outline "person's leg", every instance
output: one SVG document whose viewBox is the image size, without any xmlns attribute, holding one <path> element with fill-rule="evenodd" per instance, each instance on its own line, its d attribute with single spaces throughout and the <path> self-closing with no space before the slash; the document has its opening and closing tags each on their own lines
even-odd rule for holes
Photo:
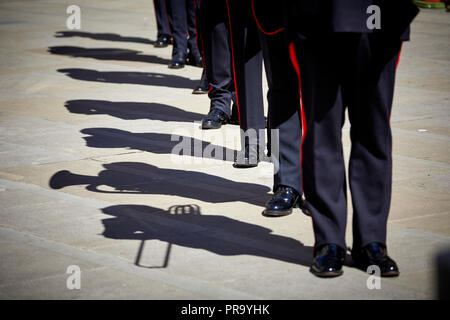
<svg viewBox="0 0 450 320">
<path fill-rule="evenodd" d="M 169 23 L 169 21 L 164 0 L 154 0 L 154 7 L 156 19 L 157 27 L 157 37 L 164 35 L 170 36 L 171 34 Z"/>
<path fill-rule="evenodd" d="M 226 11 L 225 0 L 202 0 L 201 7 L 201 21 L 202 29 L 201 36 L 203 40 L 206 75 L 209 81 L 210 87 L 208 95 L 210 99 L 210 110 L 214 109 L 218 109 L 225 113 L 229 118 L 230 114 L 230 105 L 232 98 L 232 93 L 234 86 L 231 70 L 231 57 L 229 41 L 229 31 L 226 22 L 227 16 Z"/>
<path fill-rule="evenodd" d="M 275 191 L 279 185 L 289 186 L 293 188 L 300 194 L 303 192 L 301 182 L 301 168 L 300 163 L 301 153 L 300 149 L 302 136 L 301 121 L 301 112 L 298 81 L 296 72 L 291 63 L 289 53 L 289 43 L 284 33 L 280 33 L 275 35 L 263 35 L 262 40 L 262 44 L 264 56 L 264 62 L 268 85 L 267 100 L 268 98 L 268 112 L 269 126 L 271 130 L 278 131 L 277 138 L 273 140 L 271 148 L 275 151 L 273 162 L 275 167 L 274 182 L 273 190 Z"/>
<path fill-rule="evenodd" d="M 240 0 L 227 0 L 227 8 L 229 17 L 233 73 L 235 82 L 236 100 L 239 116 L 240 128 L 244 133 L 241 138 L 241 144 L 242 150 L 235 162 L 234 167 L 249 167 L 256 166 L 258 162 L 259 152 L 263 153 L 265 148 L 264 137 L 258 135 L 265 127 L 262 88 L 262 54 L 255 22 L 251 10 L 251 5 L 249 0 L 244 1 Z"/>
<path fill-rule="evenodd" d="M 375 35 L 366 36 L 362 38 L 358 56 L 354 60 L 360 72 L 353 78 L 348 87 L 343 89 L 349 90 L 348 95 L 352 97 L 349 104 L 349 116 L 351 124 L 351 136 L 352 146 L 349 165 L 349 182 L 351 190 L 353 209 L 353 248 L 363 247 L 372 242 L 386 244 L 386 234 L 387 220 L 390 208 L 392 177 L 392 138 L 390 124 L 390 119 L 394 90 L 396 65 L 401 44 L 400 40 L 391 41 Z"/>
<path fill-rule="evenodd" d="M 365 271 L 370 266 L 376 265 L 380 270 L 380 276 L 398 276 L 400 272 L 395 262 L 388 256 L 386 244 L 387 228 L 387 220 L 390 207 L 392 179 L 392 138 L 390 124 L 390 119 L 394 90 L 396 68 L 401 44 L 400 39 L 388 38 L 384 35 L 376 34 L 362 36 L 357 56 L 353 60 L 358 73 L 352 75 L 344 89 L 344 94 L 349 97 L 349 116 L 351 123 L 351 136 L 352 146 L 349 167 L 349 180 L 351 191 L 353 207 L 353 242 L 352 255 L 355 265 Z"/>
<path fill-rule="evenodd" d="M 174 40 L 173 46 L 172 57 L 172 61 L 169 65 L 170 68 L 180 68 L 184 67 L 187 54 L 187 33 L 186 0 L 166 0 L 167 7 L 172 27 L 173 40 Z"/>
<path fill-rule="evenodd" d="M 188 54 L 188 58 L 187 63 L 194 66 L 203 67 L 202 58 L 197 41 L 198 39 L 197 33 L 196 10 L 196 5 L 195 0 L 186 0 L 186 8 L 187 28 L 188 40 L 187 38 Z"/>
<path fill-rule="evenodd" d="M 341 137 L 341 131 L 344 120 L 344 106 L 341 92 L 342 84 L 342 75 L 345 69 L 342 58 L 346 55 L 346 46 L 345 37 L 341 39 L 331 35 L 327 41 L 315 40 L 302 40 L 297 42 L 295 47 L 297 68 L 301 80 L 300 84 L 301 104 L 303 105 L 306 123 L 303 129 L 306 133 L 304 138 L 302 150 L 303 158 L 303 185 L 307 206 L 312 216 L 315 239 L 315 247 L 320 247 L 327 244 L 335 244 L 345 251 L 346 246 L 345 237 L 347 214 L 346 182 L 345 169 Z"/>
</svg>

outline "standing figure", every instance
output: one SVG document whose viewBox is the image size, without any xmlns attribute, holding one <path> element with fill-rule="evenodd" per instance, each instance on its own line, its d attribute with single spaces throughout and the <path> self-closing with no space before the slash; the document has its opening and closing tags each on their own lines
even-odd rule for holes
<svg viewBox="0 0 450 320">
<path fill-rule="evenodd" d="M 410 24 L 418 10 L 411 0 L 382 1 L 368 0 L 355 1 L 341 0 L 285 1 L 283 15 L 286 23 L 289 59 L 297 77 L 297 102 L 292 98 L 282 103 L 293 103 L 300 109 L 302 126 L 302 137 L 300 141 L 300 157 L 291 152 L 286 160 L 281 155 L 280 164 L 295 167 L 300 163 L 307 208 L 311 214 L 315 239 L 313 262 L 310 271 L 318 277 L 332 277 L 341 275 L 346 251 L 345 235 L 347 215 L 346 171 L 342 147 L 342 129 L 347 109 L 351 126 L 351 148 L 348 177 L 353 207 L 353 236 L 352 257 L 356 266 L 364 270 L 373 265 L 379 267 L 381 276 L 399 276 L 399 270 L 396 263 L 387 255 L 387 220 L 390 208 L 392 177 L 392 138 L 390 124 L 390 117 L 394 92 L 395 76 L 402 41 L 408 39 Z M 273 102 L 270 113 L 284 113 L 289 108 L 283 108 L 280 102 Z M 294 141 L 291 147 L 280 144 L 280 149 L 284 148 L 297 150 L 298 141 Z M 269 56 L 274 49 L 268 40 Z M 266 12 L 265 16 L 269 19 L 274 10 Z M 258 5 L 266 1 L 254 0 Z M 261 5 L 259 12 L 264 12 Z M 271 79 L 276 83 L 278 79 Z"/>
<path fill-rule="evenodd" d="M 184 67 L 186 63 L 196 66 L 202 67 L 202 58 L 197 45 L 195 19 L 195 0 L 166 0 L 166 3 L 172 29 L 173 41 L 172 59 L 169 68 L 178 69 Z"/>
<path fill-rule="evenodd" d="M 166 9 L 165 0 L 153 0 L 157 26 L 157 39 L 154 44 L 154 47 L 167 47 L 171 42 L 171 36 L 169 19 L 167 13 Z"/>
</svg>

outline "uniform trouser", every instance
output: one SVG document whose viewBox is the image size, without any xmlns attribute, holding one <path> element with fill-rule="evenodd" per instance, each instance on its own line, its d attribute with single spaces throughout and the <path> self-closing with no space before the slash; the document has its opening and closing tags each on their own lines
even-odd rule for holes
<svg viewBox="0 0 450 320">
<path fill-rule="evenodd" d="M 269 123 L 268 127 L 272 133 L 271 145 L 272 153 L 272 161 L 275 167 L 274 182 L 273 190 L 276 190 L 278 186 L 282 185 L 292 187 L 302 195 L 301 163 L 301 145 L 302 133 L 298 78 L 290 60 L 289 42 L 288 41 L 286 31 L 281 32 L 271 35 L 261 33 L 261 41 L 263 50 L 265 67 L 268 85 L 268 115 Z"/>
<path fill-rule="evenodd" d="M 353 247 L 361 247 L 371 242 L 386 243 L 387 220 L 390 207 L 392 176 L 392 141 L 390 125 L 390 117 L 393 97 L 396 66 L 401 43 L 398 39 L 390 40 L 380 35 L 354 34 L 333 34 L 326 39 L 314 40 L 298 40 L 295 47 L 301 82 L 301 95 L 306 117 L 306 133 L 303 145 L 303 177 L 305 197 L 312 216 L 316 247 L 326 243 L 333 243 L 345 248 L 345 235 L 347 214 L 346 175 L 342 146 L 342 128 L 347 107 L 350 122 L 351 149 L 348 178 L 350 186 L 353 208 Z"/>
<path fill-rule="evenodd" d="M 236 103 L 238 108 L 240 128 L 245 131 L 249 129 L 254 129 L 258 133 L 260 129 L 264 130 L 265 126 L 262 87 L 262 54 L 256 25 L 252 16 L 250 2 L 249 0 L 226 0 L 226 3 L 230 29 L 232 64 L 232 69 L 235 81 Z"/>
<path fill-rule="evenodd" d="M 163 0 L 154 0 L 154 7 L 156 19 L 157 29 L 157 35 L 158 37 L 162 35 L 169 35 L 171 34 L 170 30 L 168 17 L 166 9 L 165 1 Z"/>
<path fill-rule="evenodd" d="M 173 40 L 174 40 L 172 57 L 179 54 L 187 55 L 188 48 L 193 54 L 197 54 L 198 50 L 196 42 L 195 10 L 195 0 L 166 0 L 166 3 L 172 29 Z"/>
<path fill-rule="evenodd" d="M 230 116 L 230 106 L 235 94 L 234 80 L 232 70 L 232 61 L 227 10 L 225 0 L 203 0 L 200 2 L 199 31 L 203 49 L 203 54 L 207 78 L 210 84 L 210 89 L 208 93 L 211 109 L 215 108 L 219 109 Z"/>
</svg>

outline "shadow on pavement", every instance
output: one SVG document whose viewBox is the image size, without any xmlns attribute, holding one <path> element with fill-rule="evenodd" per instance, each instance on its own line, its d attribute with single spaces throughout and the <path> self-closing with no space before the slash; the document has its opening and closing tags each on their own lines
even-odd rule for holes
<svg viewBox="0 0 450 320">
<path fill-rule="evenodd" d="M 130 61 L 150 63 L 169 65 L 170 60 L 158 57 L 159 56 L 141 54 L 140 51 L 126 49 L 114 48 L 87 48 L 72 46 L 54 46 L 48 48 L 48 52 L 52 54 L 63 55 L 67 56 L 76 57 L 92 58 L 100 60 L 107 60 Z"/>
<path fill-rule="evenodd" d="M 148 194 L 177 196 L 212 203 L 222 203 L 239 201 L 263 207 L 266 200 L 262 197 L 269 198 L 270 188 L 260 184 L 237 182 L 206 173 L 174 169 L 166 169 L 139 162 L 117 162 L 103 165 L 105 170 L 99 172 L 97 176 L 79 175 L 66 170 L 59 171 L 52 176 L 48 185 L 53 189 L 59 189 L 70 186 L 85 185 L 87 190 L 94 192 L 110 194 Z"/>
<path fill-rule="evenodd" d="M 176 154 L 193 157 L 221 160 L 224 161 L 233 161 L 237 155 L 237 150 L 231 149 L 201 140 L 190 137 L 173 134 L 157 133 L 134 133 L 118 129 L 108 128 L 87 128 L 80 131 L 88 136 L 84 138 L 88 147 L 103 148 L 125 148 L 138 150 L 161 154 Z"/>
<path fill-rule="evenodd" d="M 197 205 L 182 205 L 170 207 L 167 211 L 143 205 L 117 205 L 102 209 L 102 212 L 113 217 L 101 220 L 104 226 L 103 237 L 115 239 L 139 240 L 140 244 L 135 260 L 136 265 L 149 268 L 163 268 L 168 267 L 172 245 L 206 250 L 223 256 L 240 255 L 251 255 L 273 259 L 309 266 L 312 260 L 312 248 L 307 246 L 294 239 L 278 235 L 272 234 L 272 230 L 261 226 L 240 221 L 221 215 L 202 215 Z M 146 240 L 158 240 L 167 242 L 165 257 L 149 266 L 142 266 L 141 261 L 144 254 L 144 248 Z"/>
<path fill-rule="evenodd" d="M 201 121 L 204 115 L 198 113 L 186 111 L 182 109 L 165 104 L 153 103 L 127 102 L 115 102 L 100 100 L 70 100 L 65 103 L 65 107 L 72 113 L 90 115 L 98 115 L 102 114 L 111 116 L 126 120 L 148 119 L 151 120 L 170 121 L 187 122 Z"/>
<path fill-rule="evenodd" d="M 73 79 L 107 83 L 117 83 L 134 84 L 156 86 L 162 86 L 176 88 L 182 88 L 191 89 L 198 85 L 198 80 L 193 80 L 181 76 L 147 72 L 132 72 L 110 71 L 99 71 L 87 69 L 71 68 L 66 69 L 59 69 L 57 71 L 65 74 Z"/>
<path fill-rule="evenodd" d="M 147 44 L 152 45 L 156 42 L 154 40 L 150 40 L 145 38 L 135 37 L 122 36 L 117 34 L 109 33 L 93 33 L 89 32 L 71 31 L 59 31 L 55 33 L 55 37 L 60 38 L 77 37 L 88 38 L 96 40 L 112 41 L 117 42 L 129 42 Z"/>
</svg>

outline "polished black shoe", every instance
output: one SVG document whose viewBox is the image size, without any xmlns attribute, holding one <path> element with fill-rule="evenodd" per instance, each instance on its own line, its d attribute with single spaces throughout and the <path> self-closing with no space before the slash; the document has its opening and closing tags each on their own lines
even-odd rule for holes
<svg viewBox="0 0 450 320">
<path fill-rule="evenodd" d="M 369 266 L 374 265 L 378 266 L 382 277 L 397 277 L 400 273 L 397 264 L 388 255 L 386 246 L 380 243 L 374 242 L 369 244 L 362 248 L 354 248 L 352 251 L 352 257 L 356 267 L 366 271 Z"/>
<path fill-rule="evenodd" d="M 227 124 L 229 122 L 229 118 L 227 114 L 221 110 L 217 108 L 212 108 L 208 114 L 202 121 L 202 129 L 218 129 L 223 125 Z"/>
<path fill-rule="evenodd" d="M 343 274 L 342 268 L 345 258 L 346 250 L 334 244 L 326 244 L 314 249 L 314 255 L 313 264 L 311 265 L 310 272 L 319 277 L 335 277 L 339 276 Z"/>
<path fill-rule="evenodd" d="M 197 67 L 203 67 L 203 60 L 201 55 L 199 54 L 201 53 L 195 53 L 189 52 L 189 53 L 186 58 L 186 62 L 184 62 L 188 65 L 196 66 Z"/>
<path fill-rule="evenodd" d="M 199 83 L 193 90 L 192 94 L 207 94 L 209 91 L 209 82 L 206 76 L 206 73 L 204 69 Z"/>
<path fill-rule="evenodd" d="M 154 44 L 154 47 L 160 48 L 167 47 L 171 42 L 171 36 L 166 34 L 160 34 Z"/>
<path fill-rule="evenodd" d="M 185 64 L 185 59 L 186 61 L 185 55 L 181 54 L 178 54 L 173 56 L 171 62 L 168 67 L 172 69 L 179 69 L 184 68 Z"/>
<path fill-rule="evenodd" d="M 265 209 L 262 213 L 263 216 L 272 217 L 278 217 L 285 216 L 291 214 L 293 210 L 301 199 L 300 195 L 294 188 L 286 186 L 279 186 L 275 191 L 271 199 L 268 200 L 265 205 Z"/>
<path fill-rule="evenodd" d="M 311 214 L 306 204 L 306 199 L 302 198 L 300 198 L 297 203 L 297 207 L 301 209 L 302 212 L 306 215 L 310 217 L 311 215 Z"/>
<path fill-rule="evenodd" d="M 239 151 L 236 156 L 233 165 L 234 168 L 249 168 L 256 167 L 260 161 L 259 156 L 259 149 L 257 145 L 252 145 L 246 144 L 243 150 Z"/>
</svg>

